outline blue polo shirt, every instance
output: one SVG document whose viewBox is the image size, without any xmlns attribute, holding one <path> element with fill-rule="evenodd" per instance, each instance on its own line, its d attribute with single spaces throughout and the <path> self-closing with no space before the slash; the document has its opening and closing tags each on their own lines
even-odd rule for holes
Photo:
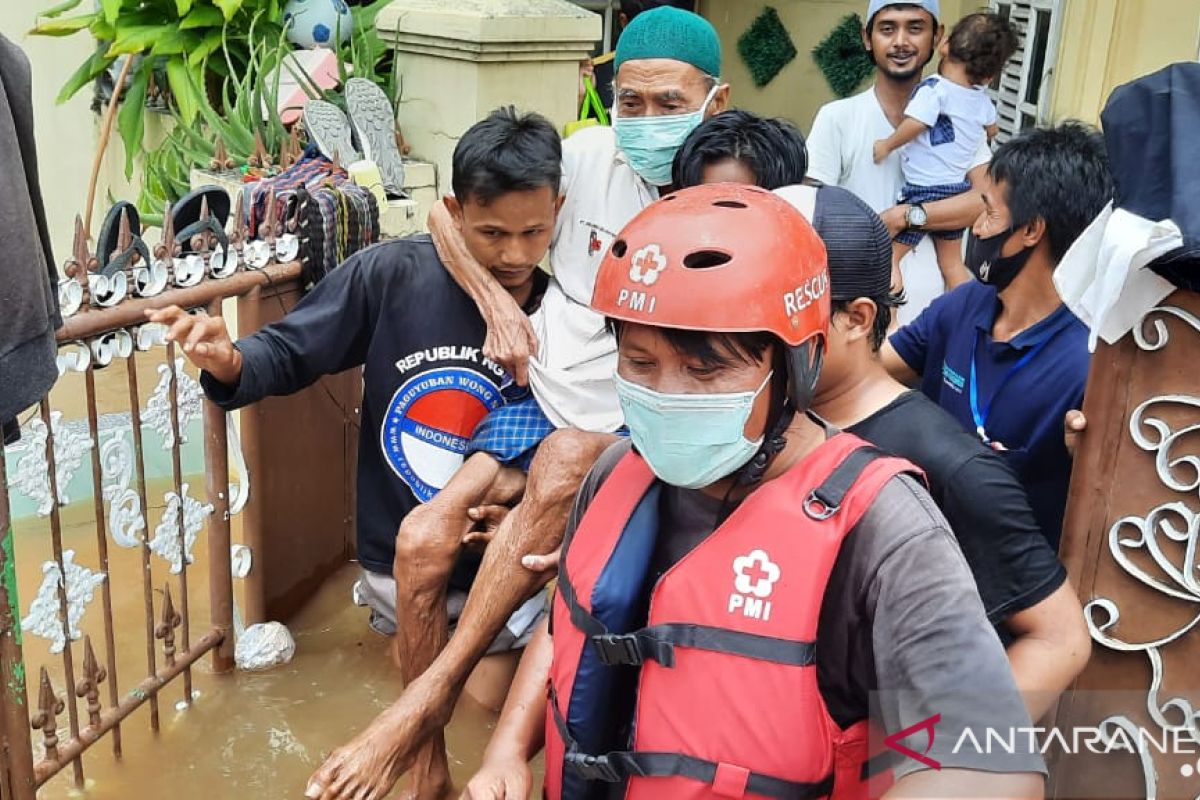
<svg viewBox="0 0 1200 800">
<path fill-rule="evenodd" d="M 1008 342 L 994 342 L 990 331 L 1001 306 L 994 288 L 972 280 L 937 299 L 912 323 L 897 331 L 889 340 L 899 355 L 921 378 L 921 391 L 956 418 L 970 432 L 978 431 L 971 403 L 972 352 L 974 347 L 976 401 L 988 442 L 1003 444 L 1002 454 L 1024 485 L 1038 525 L 1056 550 L 1060 540 L 1072 462 L 1063 442 L 1063 419 L 1068 410 L 1081 408 L 1089 364 L 1088 328 L 1064 305 Z"/>
</svg>

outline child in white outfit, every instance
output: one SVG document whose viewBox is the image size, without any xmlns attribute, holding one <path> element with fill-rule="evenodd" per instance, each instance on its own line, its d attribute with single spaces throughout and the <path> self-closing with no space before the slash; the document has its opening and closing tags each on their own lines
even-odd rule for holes
<svg viewBox="0 0 1200 800">
<path fill-rule="evenodd" d="M 994 13 L 974 13 L 962 18 L 938 48 L 940 58 L 939 73 L 918 84 L 905 110 L 905 118 L 890 137 L 875 142 L 874 161 L 880 162 L 900 147 L 905 184 L 897 201 L 920 210 L 912 215 L 919 224 L 924 216 L 923 203 L 944 199 L 972 189 L 965 178 L 985 134 L 990 142 L 997 132 L 997 111 L 985 89 L 1001 71 L 1018 46 L 1017 35 L 1008 20 Z M 893 275 L 899 275 L 899 261 L 928 234 L 933 237 L 940 270 L 948 290 L 969 279 L 961 254 L 962 231 L 924 231 L 917 226 L 899 233 L 893 244 Z"/>
</svg>

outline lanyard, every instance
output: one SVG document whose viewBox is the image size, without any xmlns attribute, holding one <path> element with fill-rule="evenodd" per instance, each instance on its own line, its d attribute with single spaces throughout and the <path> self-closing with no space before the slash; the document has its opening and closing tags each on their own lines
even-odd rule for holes
<svg viewBox="0 0 1200 800">
<path fill-rule="evenodd" d="M 992 406 L 996 398 L 1011 379 L 1037 355 L 1055 335 L 1048 336 L 1028 351 L 1004 374 L 996 388 L 981 410 L 978 401 L 976 366 L 976 358 L 979 336 L 978 327 L 974 335 L 970 364 L 969 387 L 969 396 L 971 411 L 978 435 L 985 444 L 992 444 L 986 432 L 986 425 L 991 413 Z"/>
</svg>

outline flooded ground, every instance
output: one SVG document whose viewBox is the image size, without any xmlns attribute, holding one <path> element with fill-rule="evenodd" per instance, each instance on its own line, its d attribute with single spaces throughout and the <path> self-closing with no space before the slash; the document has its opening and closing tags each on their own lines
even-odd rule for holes
<svg viewBox="0 0 1200 800">
<path fill-rule="evenodd" d="M 288 624 L 297 642 L 297 655 L 289 665 L 261 673 L 212 674 L 207 657 L 192 669 L 195 698 L 190 708 L 184 704 L 184 680 L 176 679 L 159 694 L 161 732 L 152 734 L 148 704 L 133 713 L 120 728 L 123 757 L 114 759 L 111 734 L 93 746 L 83 757 L 85 784 L 77 789 L 70 765 L 41 789 L 40 798 L 223 800 L 227 798 L 302 798 L 306 780 L 327 753 L 358 732 L 399 694 L 401 685 L 388 656 L 388 640 L 367 628 L 367 611 L 351 604 L 351 587 L 357 576 L 357 565 L 347 563 Z M 114 678 L 121 698 L 148 674 L 141 548 L 121 548 L 108 536 L 109 574 L 86 604 L 78 628 L 91 637 L 100 665 L 106 667 L 104 589 L 111 593 L 116 669 L 99 688 L 103 707 L 111 707 L 109 688 Z M 16 495 L 14 499 L 14 541 L 21 617 L 27 616 L 45 583 L 44 566 L 53 556 L 49 519 L 33 515 L 30 499 Z M 71 483 L 70 503 L 62 509 L 62 544 L 79 566 L 100 573 L 89 455 L 82 460 Z M 496 715 L 465 697 L 459 704 L 446 734 L 454 779 L 460 788 L 477 767 Z M 58 698 L 76 702 L 80 727 L 87 724 L 87 701 L 69 696 L 62 656 L 50 653 L 51 642 L 26 626 L 24 638 L 31 715 L 38 713 L 39 671 L 45 665 Z M 146 431 L 148 537 L 164 518 L 166 493 L 174 490 L 167 451 L 155 434 Z M 188 572 L 188 614 L 192 642 L 210 630 L 206 531 L 201 531 Z M 124 369 L 97 373 L 101 440 L 130 426 L 119 410 L 128 408 Z M 77 427 L 84 418 L 82 377 L 68 375 L 55 387 L 51 406 Z M 192 423 L 182 459 L 189 496 L 204 501 L 199 421 Z M 182 587 L 166 561 L 155 554 L 151 566 L 156 626 L 160 621 L 164 587 L 169 583 L 176 608 L 182 612 Z M 143 408 L 160 374 L 157 361 L 147 359 L 138 364 Z M 60 745 L 70 739 L 69 714 L 64 710 L 57 718 Z M 71 642 L 76 680 L 81 676 L 83 640 Z M 36 758 L 43 756 L 43 732 L 32 731 Z M 19 454 L 9 451 L 9 477 L 12 481 Z M 164 662 L 161 640 L 153 646 L 159 670 Z M 240 542 L 240 518 L 234 517 L 233 539 Z M 176 648 L 183 650 L 182 629 L 176 629 Z"/>
<path fill-rule="evenodd" d="M 357 567 L 349 565 L 331 579 L 290 625 L 297 643 L 297 656 L 289 665 L 264 673 L 212 674 L 206 661 L 193 671 L 196 700 L 190 709 L 179 709 L 183 696 L 182 681 L 173 682 L 160 696 L 161 732 L 157 737 L 150 733 L 148 707 L 137 711 L 121 728 L 124 757 L 116 762 L 108 740 L 97 744 L 85 758 L 85 791 L 76 790 L 70 767 L 44 787 L 38 798 L 59 798 L 209 800 L 229 798 L 302 798 L 305 780 L 319 764 L 323 754 L 343 743 L 397 696 L 401 687 L 387 656 L 387 640 L 367 629 L 365 611 L 348 602 Z M 446 734 L 456 786 L 461 786 L 476 768 L 496 718 L 466 697 L 460 702 Z M 121 653 L 121 663 L 144 664 L 144 645 Z M 207 603 L 195 602 L 191 608 L 194 619 L 207 617 Z M 130 683 L 141 677 L 135 666 L 127 673 Z"/>
</svg>

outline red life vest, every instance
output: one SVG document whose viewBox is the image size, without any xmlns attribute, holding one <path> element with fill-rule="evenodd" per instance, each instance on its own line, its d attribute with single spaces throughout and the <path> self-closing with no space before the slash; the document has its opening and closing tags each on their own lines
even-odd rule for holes
<svg viewBox="0 0 1200 800">
<path fill-rule="evenodd" d="M 843 541 L 889 479 L 902 472 L 919 472 L 909 462 L 886 456 L 850 434 L 838 434 L 823 443 L 790 471 L 758 488 L 705 540 L 661 576 L 650 592 L 648 618 L 645 610 L 646 572 L 657 534 L 659 485 L 644 460 L 633 452 L 620 461 L 595 496 L 564 553 L 552 615 L 554 649 L 547 726 L 545 793 L 552 800 L 581 800 L 601 781 L 627 781 L 626 798 L 772 797 L 799 800 L 867 797 L 868 725 L 866 719 L 843 730 L 830 716 L 818 687 L 815 655 L 817 628 L 823 596 Z M 637 680 L 632 743 L 626 736 L 628 716 L 619 709 L 617 684 Z"/>
</svg>

